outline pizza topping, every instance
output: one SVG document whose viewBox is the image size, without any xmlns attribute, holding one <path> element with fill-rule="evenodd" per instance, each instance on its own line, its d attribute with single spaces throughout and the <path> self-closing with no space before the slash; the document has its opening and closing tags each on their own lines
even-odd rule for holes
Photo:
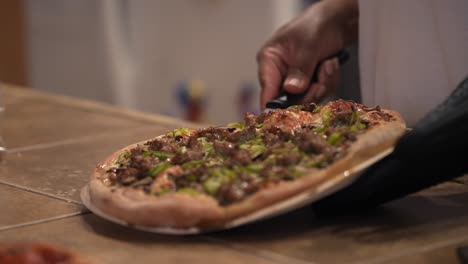
<svg viewBox="0 0 468 264">
<path fill-rule="evenodd" d="M 364 111 L 368 112 L 372 111 L 376 111 L 380 112 L 381 110 L 379 105 L 378 105 L 374 107 L 362 107 L 361 109 Z"/>
<path fill-rule="evenodd" d="M 180 129 L 176 129 L 168 133 L 169 138 L 170 137 L 177 138 L 181 139 L 179 138 L 190 136 L 193 132 L 193 131 L 187 128 L 178 128 Z"/>
<path fill-rule="evenodd" d="M 178 166 L 173 166 L 166 169 L 157 175 L 155 179 L 152 183 L 150 187 L 150 189 L 151 193 L 158 194 L 162 192 L 173 190 L 176 190 L 176 185 L 174 181 L 173 182 L 172 177 L 182 173 L 182 169 Z"/>
<path fill-rule="evenodd" d="M 173 153 L 168 152 L 153 150 L 147 150 L 143 152 L 143 156 L 146 157 L 151 156 L 156 157 L 160 160 L 171 160 L 169 159 L 175 156 L 175 154 Z"/>
<path fill-rule="evenodd" d="M 293 134 L 295 130 L 303 125 L 312 123 L 315 117 L 309 112 L 300 110 L 292 109 L 285 109 L 280 111 L 272 111 L 267 114 L 264 118 L 262 129 L 264 130 L 268 130 L 272 128 Z"/>
<path fill-rule="evenodd" d="M 145 176 L 152 177 L 156 177 L 164 171 L 172 166 L 170 162 L 163 162 L 156 165 L 150 170 L 145 173 Z"/>
<path fill-rule="evenodd" d="M 294 141 L 296 143 L 300 150 L 308 154 L 313 154 L 328 153 L 331 151 L 332 147 L 328 144 L 327 143 L 326 138 L 321 135 L 311 130 L 306 129 L 296 137 Z"/>
<path fill-rule="evenodd" d="M 340 141 L 341 143 L 342 138 L 342 134 L 339 132 L 335 132 L 331 134 L 328 137 L 328 138 L 327 142 L 332 145 L 337 145 Z"/>
<path fill-rule="evenodd" d="M 240 122 L 236 123 L 230 123 L 226 126 L 228 127 L 232 129 L 232 128 L 241 130 L 245 128 L 246 126 L 245 122 Z"/>
<path fill-rule="evenodd" d="M 177 193 L 179 193 L 191 195 L 196 195 L 200 194 L 200 192 L 192 188 L 186 188 L 188 187 L 177 190 Z"/>
<path fill-rule="evenodd" d="M 259 190 L 283 181 L 292 181 L 305 175 L 312 170 L 317 170 L 325 168 L 345 155 L 347 149 L 360 133 L 375 125 L 375 120 L 389 120 L 393 117 L 377 108 L 371 109 L 349 101 L 337 100 L 322 107 L 314 104 L 301 105 L 258 115 L 246 114 L 244 122 L 232 123 L 225 127 L 212 127 L 198 130 L 178 129 L 125 152 L 116 160 L 115 166 L 108 170 L 108 178 L 111 184 L 140 189 L 149 194 L 160 195 L 175 193 L 190 195 L 204 194 L 213 197 L 222 205 L 227 205 L 245 198 Z"/>
</svg>

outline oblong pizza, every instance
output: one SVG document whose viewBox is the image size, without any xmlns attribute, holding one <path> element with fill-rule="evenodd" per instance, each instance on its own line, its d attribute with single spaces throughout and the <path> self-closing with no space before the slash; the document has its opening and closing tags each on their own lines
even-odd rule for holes
<svg viewBox="0 0 468 264">
<path fill-rule="evenodd" d="M 104 213 L 129 224 L 149 227 L 196 228 L 215 228 L 240 217 L 245 216 L 306 191 L 312 190 L 331 177 L 371 158 L 378 153 L 391 147 L 406 130 L 405 122 L 397 112 L 376 107 L 370 108 L 352 101 L 336 100 L 321 106 L 310 104 L 293 106 L 287 109 L 280 109 L 258 115 L 246 113 L 244 122 L 229 124 L 224 127 L 210 127 L 196 130 L 181 128 L 147 141 L 131 145 L 114 153 L 97 166 L 88 185 L 90 203 Z"/>
</svg>

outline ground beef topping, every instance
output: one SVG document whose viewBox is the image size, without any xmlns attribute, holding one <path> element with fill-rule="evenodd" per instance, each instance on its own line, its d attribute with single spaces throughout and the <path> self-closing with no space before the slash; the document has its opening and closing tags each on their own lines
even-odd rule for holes
<svg viewBox="0 0 468 264">
<path fill-rule="evenodd" d="M 325 168 L 345 155 L 346 151 L 359 134 L 374 125 L 373 119 L 389 121 L 394 117 L 378 108 L 367 108 L 363 105 L 348 101 L 338 100 L 323 106 L 308 104 L 297 106 L 258 115 L 246 114 L 244 122 L 228 124 L 224 127 L 213 127 L 197 130 L 183 128 L 175 130 L 122 153 L 113 167 L 108 170 L 108 177 L 113 185 L 130 187 L 142 190 L 149 195 L 162 195 L 175 192 L 190 195 L 205 194 L 214 198 L 222 205 L 228 205 L 244 199 L 259 190 L 283 181 L 292 181 L 302 177 L 311 171 Z"/>
</svg>

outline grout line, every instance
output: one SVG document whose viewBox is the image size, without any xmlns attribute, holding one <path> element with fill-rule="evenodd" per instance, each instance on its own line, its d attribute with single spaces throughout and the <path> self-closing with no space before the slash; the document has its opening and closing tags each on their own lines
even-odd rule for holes
<svg viewBox="0 0 468 264">
<path fill-rule="evenodd" d="M 74 138 L 55 141 L 45 143 L 41 143 L 32 145 L 13 148 L 6 148 L 6 154 L 12 154 L 20 152 L 39 150 L 43 149 L 56 147 L 58 146 L 69 145 L 73 144 L 92 140 L 101 137 L 107 137 L 111 131 L 107 131 L 105 132 L 99 133 L 92 135 L 85 136 Z M 148 125 L 143 125 L 129 129 L 121 130 L 116 133 L 112 131 L 113 135 L 121 133 L 136 132 L 145 129 L 153 129 L 157 126 L 163 129 L 167 129 L 167 133 L 171 130 L 173 126 L 168 125 L 146 124 Z M 143 140 L 147 140 L 150 138 L 145 138 Z M 153 137 L 160 136 L 158 135 L 154 135 Z"/>
<path fill-rule="evenodd" d="M 26 146 L 8 149 L 6 150 L 7 154 L 13 154 L 15 153 L 42 149 L 55 147 L 60 146 L 73 144 L 92 140 L 101 137 L 109 136 L 107 135 L 111 132 L 107 131 L 108 132 L 104 132 L 92 135 L 84 136 L 75 138 L 56 141 L 46 143 L 42 143 Z M 138 131 L 144 129 L 148 129 L 154 127 L 154 125 L 142 125 L 144 126 L 139 126 L 130 130 L 131 129 L 122 130 L 116 133 L 112 133 L 115 134 L 129 132 Z M 163 128 L 168 128 L 168 126 L 160 126 Z"/>
<path fill-rule="evenodd" d="M 78 212 L 61 215 L 54 217 L 37 220 L 24 223 L 0 227 L 0 232 L 8 230 L 20 228 L 28 226 L 40 224 L 63 219 L 74 217 L 79 215 L 83 215 L 91 213 L 88 211 L 82 211 Z"/>
<path fill-rule="evenodd" d="M 9 149 L 7 149 L 7 154 L 12 154 L 20 152 L 30 151 L 43 149 L 66 145 L 68 145 L 85 141 L 90 140 L 91 136 L 87 136 L 85 137 L 73 139 L 68 139 L 57 141 L 46 143 L 35 144 L 33 145 L 20 147 Z"/>
<path fill-rule="evenodd" d="M 0 180 L 0 184 L 3 184 L 8 186 L 11 187 L 26 191 L 32 193 L 45 196 L 62 201 L 69 203 L 72 203 L 78 205 L 84 205 L 80 202 L 75 200 L 69 199 L 63 197 L 48 193 L 36 190 L 36 189 L 31 188 L 19 185 L 6 182 L 2 180 Z"/>
<path fill-rule="evenodd" d="M 379 264 L 388 262 L 402 257 L 414 255 L 421 253 L 429 252 L 430 251 L 448 246 L 459 244 L 463 242 L 468 242 L 468 236 L 463 236 L 465 237 L 460 237 L 434 243 L 428 245 L 415 248 L 408 250 L 401 251 L 400 253 L 392 255 L 370 259 L 364 261 L 354 262 L 351 263 L 355 264 Z"/>
<path fill-rule="evenodd" d="M 306 261 L 269 251 L 265 250 L 257 250 L 244 246 L 235 245 L 225 240 L 212 237 L 204 235 L 206 236 L 200 236 L 207 241 L 218 244 L 223 244 L 228 248 L 235 251 L 245 254 L 253 255 L 257 257 L 263 258 L 277 263 L 288 264 L 316 264 L 316 262 L 310 261 Z"/>
<path fill-rule="evenodd" d="M 163 124 L 172 126 L 176 125 L 185 127 L 187 126 L 194 127 L 207 126 L 207 124 L 200 124 L 187 121 L 158 114 L 139 111 L 117 106 L 102 102 L 99 102 L 87 99 L 70 97 L 71 96 L 60 95 L 43 91 L 39 91 L 31 89 L 23 89 L 16 85 L 2 83 L 9 91 L 14 91 L 15 95 L 32 98 L 37 98 L 46 100 L 71 107 L 75 107 L 85 111 L 89 111 L 98 110 L 98 112 L 104 112 L 107 114 L 117 114 L 123 117 L 128 117 L 140 121 L 152 122 L 155 124 Z"/>
</svg>

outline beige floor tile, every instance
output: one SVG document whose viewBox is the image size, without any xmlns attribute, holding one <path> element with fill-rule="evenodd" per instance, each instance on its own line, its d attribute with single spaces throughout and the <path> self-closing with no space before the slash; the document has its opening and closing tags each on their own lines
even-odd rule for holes
<svg viewBox="0 0 468 264">
<path fill-rule="evenodd" d="M 408 255 L 392 258 L 386 261 L 380 262 L 384 264 L 389 264 L 393 263 L 398 264 L 441 264 L 439 263 L 448 264 L 460 264 L 457 253 L 457 247 L 467 244 L 468 240 L 460 243 L 454 243 L 454 245 L 437 247 L 438 248 L 429 247 L 421 249 L 421 251 Z M 438 246 L 437 244 L 433 246 Z"/>
<path fill-rule="evenodd" d="M 8 153 L 5 157 L 4 163 L 0 167 L 0 180 L 12 184 L 34 189 L 38 191 L 76 201 L 80 201 L 79 196 L 80 189 L 87 183 L 88 179 L 96 164 L 117 150 L 127 145 L 148 139 L 161 134 L 166 133 L 172 129 L 165 127 L 152 126 L 128 131 L 123 131 L 110 132 L 109 135 L 103 135 L 95 137 L 69 144 L 55 146 L 53 147 L 16 153 Z"/>
<path fill-rule="evenodd" d="M 4 113 L 2 125 L 3 137 L 9 149 L 71 139 L 120 130 L 126 130 L 145 125 L 150 124 L 149 122 L 136 121 L 129 118 L 124 118 L 120 116 L 115 116 L 105 112 L 89 111 L 84 108 L 72 107 L 66 107 L 61 103 L 56 102 L 42 98 L 27 97 L 9 98 L 14 95 L 7 94 L 6 101 L 6 112 Z"/>
<path fill-rule="evenodd" d="M 370 212 L 337 217 L 326 217 L 314 216 L 311 209 L 306 208 L 283 216 L 259 223 L 212 235 L 213 241 L 226 242 L 242 248 L 271 252 L 297 259 L 319 263 L 343 263 L 378 262 L 399 254 L 409 254 L 422 247 L 443 241 L 460 240 L 468 239 L 468 187 L 460 184 L 447 183 L 433 189 L 394 202 Z"/>
<path fill-rule="evenodd" d="M 0 241 L 27 240 L 40 240 L 69 248 L 87 256 L 96 263 L 122 264 L 135 263 L 141 264 L 150 263 L 187 263 L 196 264 L 219 263 L 227 264 L 236 263 L 257 263 L 261 264 L 274 263 L 267 258 L 245 253 L 225 247 L 222 245 L 205 240 L 201 237 L 194 236 L 182 237 L 172 237 L 152 234 L 134 230 L 116 225 L 100 219 L 91 214 L 83 216 L 68 218 L 52 222 L 25 227 L 9 231 L 0 232 Z"/>
<path fill-rule="evenodd" d="M 1 210 L 0 217 L 0 229 L 4 229 L 8 226 L 23 224 L 43 219 L 55 217 L 67 214 L 78 213 L 84 209 L 82 206 L 61 201 L 56 199 L 33 193 L 13 187 L 2 184 L 0 184 L 0 206 Z"/>
</svg>

